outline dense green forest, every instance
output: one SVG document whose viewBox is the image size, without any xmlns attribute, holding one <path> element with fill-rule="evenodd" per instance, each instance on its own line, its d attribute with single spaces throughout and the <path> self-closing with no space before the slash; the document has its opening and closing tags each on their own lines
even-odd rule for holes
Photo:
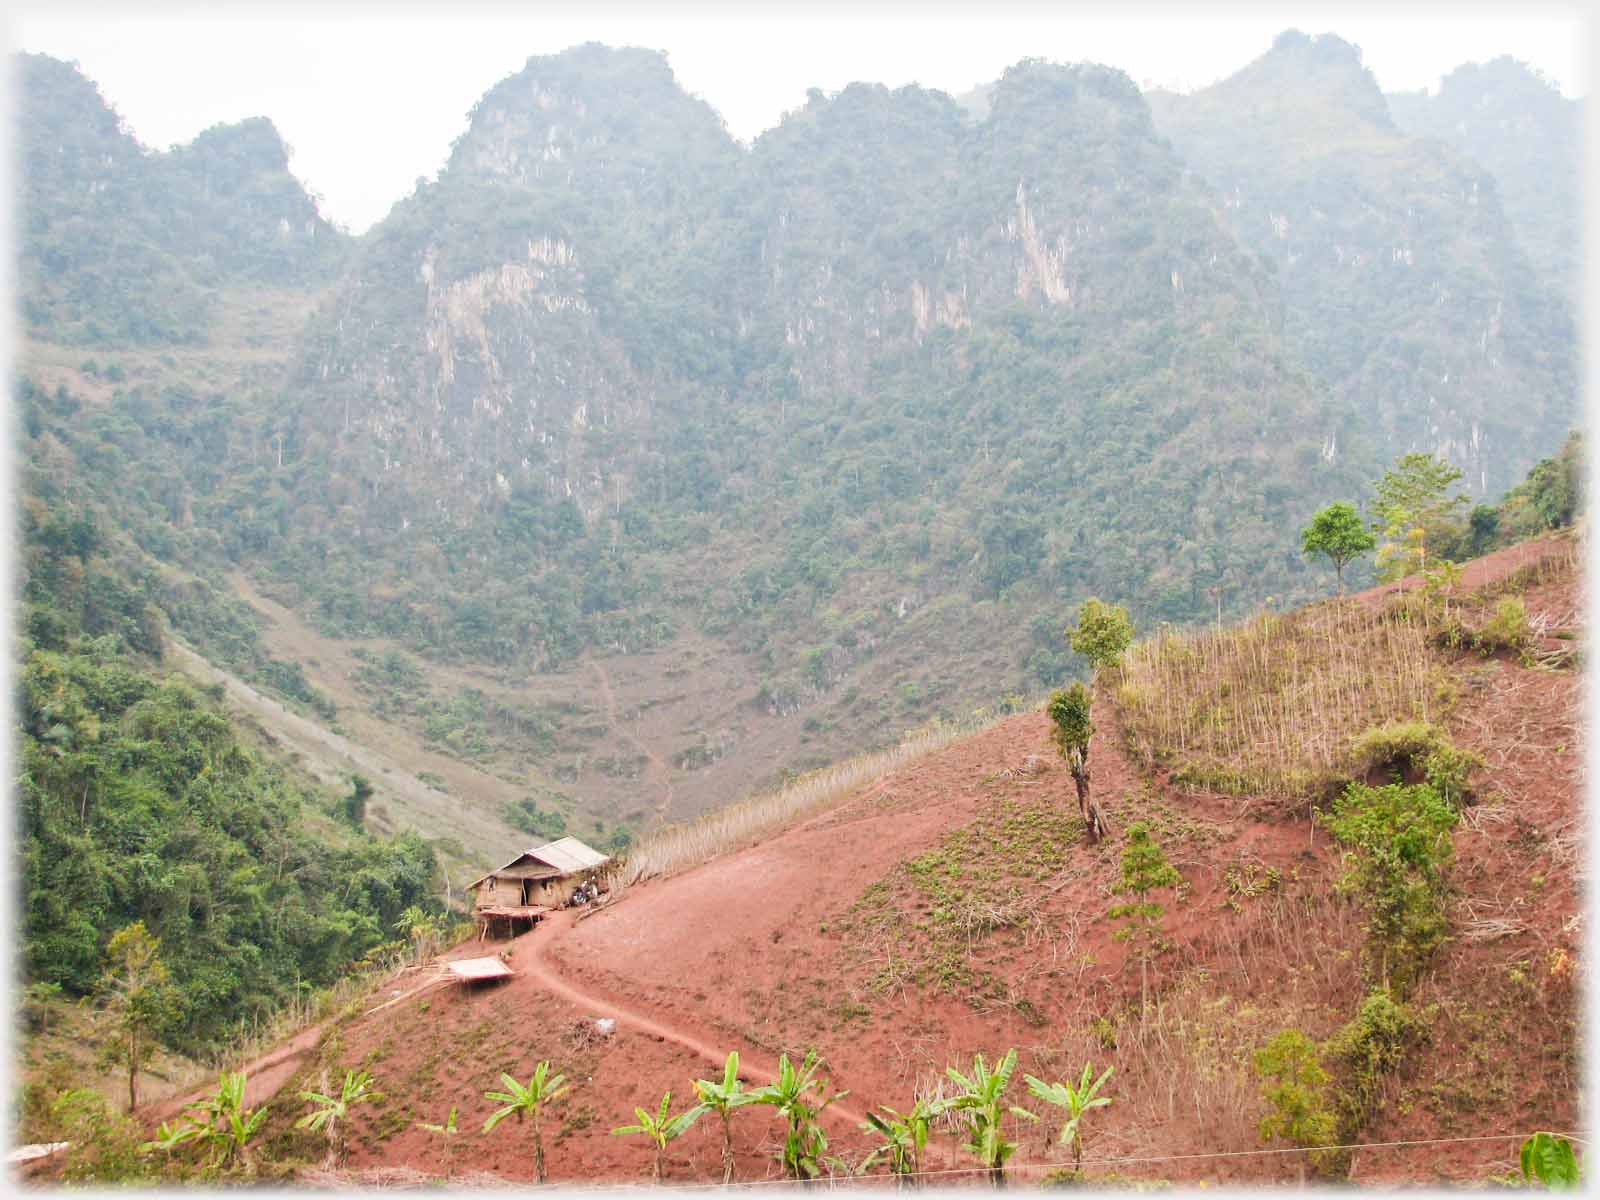
<svg viewBox="0 0 1600 1200">
<path fill-rule="evenodd" d="M 410 905 L 436 911 L 437 872 L 432 848 L 414 832 L 381 841 L 341 822 L 342 802 L 305 784 L 254 748 L 219 707 L 220 694 L 161 667 L 162 618 L 140 584 L 121 575 L 105 553 L 101 527 L 84 510 L 25 494 L 22 517 L 22 635 L 17 645 L 18 839 L 22 886 L 21 961 L 28 982 L 59 984 L 68 996 L 91 996 L 101 981 L 106 945 L 115 931 L 140 920 L 159 941 L 179 1005 L 161 1034 L 170 1044 L 193 1054 L 212 1049 L 243 1023 L 264 1017 L 303 990 L 332 984 L 371 949 L 401 937 L 395 922 Z"/>
</svg>

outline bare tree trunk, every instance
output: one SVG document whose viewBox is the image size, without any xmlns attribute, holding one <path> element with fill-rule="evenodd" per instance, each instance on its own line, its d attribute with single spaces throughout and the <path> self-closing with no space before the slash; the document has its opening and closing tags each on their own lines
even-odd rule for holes
<svg viewBox="0 0 1600 1200">
<path fill-rule="evenodd" d="M 1099 843 L 1108 833 L 1107 824 L 1090 794 L 1090 772 L 1088 768 L 1086 751 L 1078 751 L 1069 761 L 1081 814 L 1084 819 L 1088 841 L 1092 844 Z"/>
<path fill-rule="evenodd" d="M 138 1032 L 135 1028 L 130 1030 L 129 1039 L 129 1112 L 133 1113 L 137 1106 L 136 1078 L 139 1060 L 139 1039 Z"/>
<path fill-rule="evenodd" d="M 731 1136 L 731 1124 L 729 1112 L 725 1110 L 722 1114 L 723 1136 L 722 1154 L 724 1171 L 723 1182 L 725 1186 L 732 1182 L 734 1167 L 734 1157 Z"/>
</svg>

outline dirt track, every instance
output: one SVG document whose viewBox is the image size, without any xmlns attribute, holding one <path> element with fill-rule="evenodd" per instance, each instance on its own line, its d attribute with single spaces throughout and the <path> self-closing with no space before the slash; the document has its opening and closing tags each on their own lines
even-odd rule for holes
<svg viewBox="0 0 1600 1200">
<path fill-rule="evenodd" d="M 670 778 L 671 767 L 660 754 L 623 725 L 619 716 L 610 678 L 601 664 L 591 660 L 590 665 L 594 674 L 604 703 L 608 724 L 645 757 L 653 774 L 659 779 L 662 789 L 662 798 L 655 810 L 657 825 L 665 824 L 670 814 L 674 798 L 674 790 Z"/>
<path fill-rule="evenodd" d="M 730 1047 L 725 1042 L 715 1043 L 690 1031 L 678 1024 L 655 1020 L 588 985 L 580 986 L 567 979 L 551 961 L 548 950 L 573 928 L 577 914 L 566 909 L 544 920 L 532 934 L 516 940 L 511 962 L 543 988 L 583 1010 L 597 1016 L 614 1018 L 620 1024 L 687 1049 L 718 1069 L 723 1068 Z M 778 1075 L 777 1061 L 740 1046 L 740 1078 L 763 1083 L 774 1081 Z M 865 1121 L 864 1113 L 841 1102 L 830 1106 L 826 1115 L 858 1125 Z"/>
</svg>

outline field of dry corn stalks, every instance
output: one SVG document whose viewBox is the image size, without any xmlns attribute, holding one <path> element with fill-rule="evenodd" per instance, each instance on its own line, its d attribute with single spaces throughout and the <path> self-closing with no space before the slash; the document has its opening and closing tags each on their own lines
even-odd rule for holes
<svg viewBox="0 0 1600 1200">
<path fill-rule="evenodd" d="M 966 720 L 935 722 L 907 734 L 897 745 L 807 773 L 773 791 L 753 796 L 680 825 L 670 826 L 646 837 L 629 852 L 618 881 L 622 887 L 647 878 L 676 874 L 787 826 L 801 818 L 816 815 L 846 799 L 859 788 L 890 771 L 968 735 L 981 731 L 1009 714 L 981 710 Z"/>
<path fill-rule="evenodd" d="M 1348 598 L 1284 614 L 1264 613 L 1234 627 L 1195 634 L 1167 634 L 1137 643 L 1127 652 L 1114 696 L 1132 752 L 1146 764 L 1179 766 L 1187 783 L 1219 790 L 1298 796 L 1316 788 L 1335 769 L 1348 739 L 1371 726 L 1399 720 L 1436 720 L 1441 714 L 1440 667 L 1429 647 L 1424 622 L 1405 610 L 1376 611 Z"/>
</svg>

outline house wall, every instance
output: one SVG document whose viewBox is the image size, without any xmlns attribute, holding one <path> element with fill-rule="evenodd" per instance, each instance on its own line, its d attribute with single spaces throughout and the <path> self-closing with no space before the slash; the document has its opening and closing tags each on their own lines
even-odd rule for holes
<svg viewBox="0 0 1600 1200">
<path fill-rule="evenodd" d="M 520 879 L 497 877 L 491 880 L 486 880 L 476 890 L 476 907 L 489 905 L 520 905 L 522 901 L 522 883 Z"/>
<path fill-rule="evenodd" d="M 565 905 L 570 899 L 573 893 L 582 881 L 582 877 L 577 874 L 536 882 L 530 889 L 530 903 L 555 908 Z"/>
<path fill-rule="evenodd" d="M 527 903 L 554 908 L 565 905 L 584 878 L 581 874 L 566 876 L 531 882 Z M 475 907 L 497 905 L 518 906 L 524 904 L 522 879 L 496 877 L 493 881 L 487 880 L 475 890 Z"/>
</svg>

